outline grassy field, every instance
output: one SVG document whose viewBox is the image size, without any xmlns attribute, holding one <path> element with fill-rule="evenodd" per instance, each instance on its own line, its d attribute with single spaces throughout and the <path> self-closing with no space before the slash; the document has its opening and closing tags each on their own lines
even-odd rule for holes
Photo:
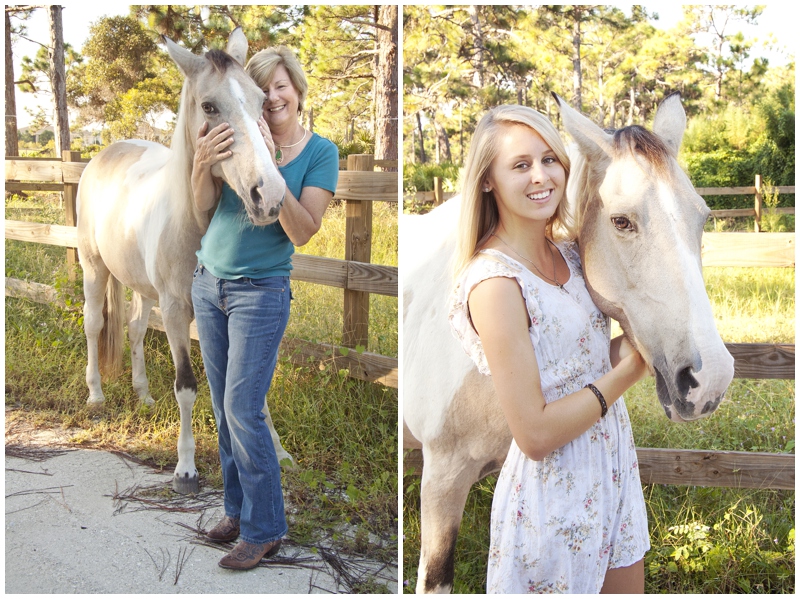
<svg viewBox="0 0 800 599">
<path fill-rule="evenodd" d="M 647 593 L 794 593 L 794 491 L 743 490 L 646 484 L 644 491 L 647 504 L 652 548 L 645 557 Z M 667 421 L 656 398 L 654 380 L 646 379 L 625 394 L 638 447 L 650 447 L 794 453 L 795 435 L 794 381 L 735 379 L 719 409 L 707 420 L 677 425 Z M 706 268 L 704 276 L 721 335 L 727 342 L 767 342 L 794 343 L 795 301 L 795 270 L 789 269 Z M 489 517 L 495 477 L 489 477 L 472 486 L 456 549 L 455 593 L 484 593 L 489 533 Z M 403 477 L 404 583 L 406 592 L 414 592 L 419 554 L 419 476 Z"/>
<path fill-rule="evenodd" d="M 268 397 L 272 417 L 286 449 L 296 458 L 299 468 L 284 472 L 283 482 L 290 521 L 290 537 L 297 542 L 320 543 L 396 563 L 398 519 L 397 506 L 397 390 L 349 378 L 345 372 L 325 364 L 294 365 L 281 358 Z M 174 374 L 165 334 L 148 330 L 145 342 L 151 393 L 157 404 L 149 411 L 141 411 L 130 383 L 130 360 L 122 377 L 103 386 L 108 401 L 99 416 L 86 408 L 88 392 L 85 385 L 86 345 L 82 327 L 81 285 L 69 283 L 65 267 L 65 248 L 6 240 L 6 276 L 55 286 L 68 306 L 61 308 L 6 297 L 5 329 L 6 333 L 5 391 L 7 420 L 23 419 L 40 427 L 57 426 L 76 427 L 71 442 L 77 446 L 122 449 L 169 471 L 175 467 L 179 417 L 172 389 Z M 341 339 L 343 291 L 310 284 L 293 283 L 294 300 L 287 336 L 337 344 Z M 191 358 L 200 382 L 193 418 L 197 464 L 203 484 L 221 488 L 215 425 L 198 345 L 193 343 Z M 397 357 L 397 298 L 373 296 L 371 302 L 369 351 Z M 375 203 L 372 263 L 396 266 L 397 244 L 396 205 Z M 5 218 L 63 224 L 63 212 L 56 197 L 34 199 L 7 198 Z M 327 213 L 323 228 L 303 252 L 343 258 L 344 206 L 334 205 Z M 366 585 L 364 591 L 382 592 L 386 588 Z"/>
</svg>

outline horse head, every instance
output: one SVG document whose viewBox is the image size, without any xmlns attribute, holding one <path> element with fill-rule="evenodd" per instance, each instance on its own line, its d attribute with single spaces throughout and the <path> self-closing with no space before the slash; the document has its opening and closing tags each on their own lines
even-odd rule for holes
<svg viewBox="0 0 800 599">
<path fill-rule="evenodd" d="M 584 163 L 572 173 L 578 178 L 570 183 L 571 201 L 575 202 L 579 247 L 588 288 L 597 307 L 616 320 L 655 374 L 658 397 L 669 419 L 679 422 L 705 417 L 716 409 L 734 375 L 733 360 L 717 332 L 702 275 L 701 238 L 709 210 L 677 162 L 677 156 L 687 120 L 678 93 L 668 96 L 658 108 L 652 132 L 634 125 L 609 133 L 600 128 L 556 96 L 565 127 L 579 147 Z"/>
<path fill-rule="evenodd" d="M 250 221 L 256 225 L 268 225 L 277 220 L 284 198 L 285 183 L 272 159 L 256 123 L 261 115 L 265 95 L 244 70 L 248 44 L 241 28 L 236 28 L 230 35 L 226 51 L 212 50 L 202 56 L 196 56 L 165 37 L 164 41 L 170 55 L 186 78 L 181 96 L 182 114 L 187 116 L 185 122 L 176 124 L 175 136 L 193 152 L 196 136 L 204 120 L 208 125 L 208 130 L 226 121 L 234 129 L 234 142 L 230 148 L 232 155 L 212 166 L 212 174 L 226 181 L 242 200 Z"/>
</svg>

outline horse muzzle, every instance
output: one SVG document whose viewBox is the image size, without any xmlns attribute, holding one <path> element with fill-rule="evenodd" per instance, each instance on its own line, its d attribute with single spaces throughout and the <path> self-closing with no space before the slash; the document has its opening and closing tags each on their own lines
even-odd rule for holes
<svg viewBox="0 0 800 599">
<path fill-rule="evenodd" d="M 254 225 L 261 226 L 271 224 L 277 220 L 285 200 L 285 194 L 278 195 L 262 186 L 253 186 L 250 191 L 250 195 L 251 205 L 247 207 L 248 216 Z"/>
<path fill-rule="evenodd" d="M 673 366 L 663 357 L 653 362 L 658 398 L 668 418 L 675 422 L 684 422 L 703 418 L 714 412 L 721 402 L 734 374 L 734 360 L 722 344 L 715 352 L 708 352 L 704 355 L 696 354 L 692 360 L 685 362 L 675 362 L 678 366 Z"/>
</svg>

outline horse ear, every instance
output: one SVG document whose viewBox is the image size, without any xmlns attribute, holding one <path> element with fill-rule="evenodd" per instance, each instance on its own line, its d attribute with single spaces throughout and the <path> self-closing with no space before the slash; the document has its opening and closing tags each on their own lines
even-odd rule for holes
<svg viewBox="0 0 800 599">
<path fill-rule="evenodd" d="M 565 101 L 557 95 L 553 93 L 559 108 L 564 126 L 579 147 L 583 155 L 591 162 L 597 162 L 611 156 L 611 143 L 612 137 L 578 111 L 569 107 Z"/>
<path fill-rule="evenodd" d="M 653 130 L 668 146 L 675 156 L 677 156 L 682 140 L 686 125 L 686 116 L 680 100 L 680 92 L 674 92 L 665 98 L 658 107 L 654 121 Z"/>
<path fill-rule="evenodd" d="M 189 78 L 201 68 L 204 63 L 204 59 L 191 53 L 191 52 L 183 48 L 165 36 L 161 36 L 166 45 L 168 53 L 177 65 L 179 69 L 185 77 Z"/>
<path fill-rule="evenodd" d="M 226 50 L 228 54 L 234 58 L 240 65 L 244 67 L 248 49 L 248 42 L 241 27 L 236 27 L 230 34 Z"/>
</svg>

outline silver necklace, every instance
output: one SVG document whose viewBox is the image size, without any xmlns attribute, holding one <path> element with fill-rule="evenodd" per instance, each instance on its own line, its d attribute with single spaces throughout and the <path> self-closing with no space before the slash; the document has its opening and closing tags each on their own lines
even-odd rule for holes
<svg viewBox="0 0 800 599">
<path fill-rule="evenodd" d="M 289 145 L 284 145 L 276 144 L 276 149 L 275 156 L 277 164 L 281 164 L 283 160 L 283 154 L 282 149 L 291 148 L 296 146 L 302 142 L 305 138 L 307 134 L 307 130 L 304 129 L 304 133 L 301 139 L 297 142 L 293 144 Z"/>
<path fill-rule="evenodd" d="M 567 292 L 563 285 L 558 281 L 557 277 L 555 259 L 555 255 L 551 249 L 551 254 L 554 279 L 546 275 L 542 272 L 534 262 L 522 255 L 495 233 L 491 233 L 507 247 L 517 256 L 532 265 L 541 276 L 548 281 L 553 283 L 561 290 Z M 546 239 L 549 243 L 554 246 L 553 242 L 547 238 Z"/>
</svg>

